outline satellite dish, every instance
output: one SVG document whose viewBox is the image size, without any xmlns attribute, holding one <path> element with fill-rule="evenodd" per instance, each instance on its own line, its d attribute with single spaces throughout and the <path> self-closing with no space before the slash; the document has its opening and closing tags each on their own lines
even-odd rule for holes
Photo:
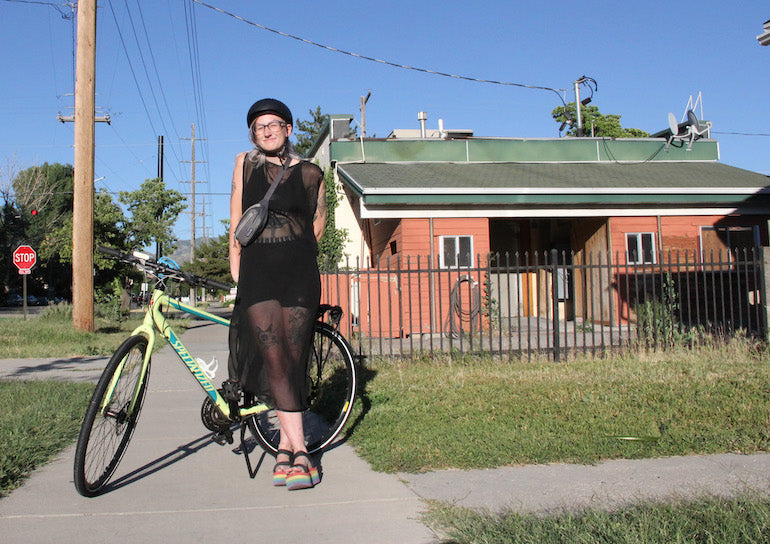
<svg viewBox="0 0 770 544">
<path fill-rule="evenodd" d="M 709 135 L 711 127 L 711 123 L 706 121 L 700 122 L 697 116 L 691 109 L 686 112 L 686 121 L 679 125 L 673 113 L 669 113 L 668 117 L 671 134 L 667 139 L 666 148 L 667 150 L 673 141 L 687 142 L 687 150 L 690 151 L 695 140 Z M 683 133 L 680 133 L 680 125 L 686 129 Z"/>
<path fill-rule="evenodd" d="M 676 136 L 678 133 L 679 129 L 677 120 L 674 114 L 670 112 L 669 112 L 668 116 L 669 128 L 671 132 L 672 136 Z"/>
<path fill-rule="evenodd" d="M 682 124 L 685 128 L 684 132 L 680 132 L 680 126 L 673 112 L 668 114 L 669 129 L 671 133 L 667 140 L 665 147 L 666 151 L 673 141 L 683 142 L 688 139 L 688 152 L 691 148 L 694 137 L 692 130 L 691 121 L 689 120 Z"/>
</svg>

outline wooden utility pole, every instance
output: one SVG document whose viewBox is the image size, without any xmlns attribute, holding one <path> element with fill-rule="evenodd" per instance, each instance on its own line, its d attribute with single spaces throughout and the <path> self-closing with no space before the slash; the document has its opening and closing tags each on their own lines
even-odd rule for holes
<svg viewBox="0 0 770 544">
<path fill-rule="evenodd" d="M 195 191 L 196 177 L 196 163 L 206 161 L 196 161 L 195 149 L 195 142 L 202 139 L 196 139 L 195 134 L 195 126 L 194 122 L 191 126 L 191 152 L 191 161 L 180 161 L 182 162 L 191 162 L 191 179 L 189 182 L 191 185 L 190 202 L 191 208 L 190 214 L 191 218 L 191 234 L 190 261 L 194 261 L 194 254 L 196 243 L 196 195 Z M 190 304 L 195 305 L 196 299 L 194 286 L 190 287 Z M 184 181 L 182 183 L 188 183 Z"/>
<path fill-rule="evenodd" d="M 164 168 L 163 164 L 164 158 L 164 138 L 161 134 L 158 138 L 158 164 L 157 168 L 158 174 L 158 178 L 162 183 L 164 180 Z M 156 261 L 160 260 L 162 256 L 162 244 L 158 241 L 156 241 Z"/>
<path fill-rule="evenodd" d="M 368 91 L 366 96 L 361 96 L 360 106 L 361 120 L 361 137 L 366 139 L 366 105 L 371 95 L 371 91 Z"/>
<path fill-rule="evenodd" d="M 73 252 L 72 256 L 73 278 L 72 290 L 73 300 L 73 325 L 75 329 L 94 332 L 93 269 L 93 215 L 94 193 L 94 132 L 96 25 L 96 0 L 79 0 L 77 10 L 76 77 L 75 86 L 74 155 Z"/>
</svg>

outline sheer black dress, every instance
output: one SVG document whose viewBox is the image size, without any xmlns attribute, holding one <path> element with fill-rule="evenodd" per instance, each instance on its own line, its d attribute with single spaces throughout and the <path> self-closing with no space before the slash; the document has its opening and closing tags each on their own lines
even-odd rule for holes
<svg viewBox="0 0 770 544">
<path fill-rule="evenodd" d="M 307 394 L 306 369 L 310 343 L 320 299 L 320 278 L 317 263 L 317 245 L 313 230 L 313 222 L 320 185 L 323 181 L 323 173 L 316 165 L 303 161 L 290 167 L 272 196 L 269 205 L 269 219 L 266 227 L 255 241 L 241 249 L 238 289 L 229 334 L 230 353 L 228 365 L 231 378 L 239 380 L 244 390 L 282 411 L 303 411 L 306 407 Z M 257 167 L 246 156 L 244 163 L 242 202 L 243 210 L 261 200 L 281 166 L 269 162 Z"/>
</svg>

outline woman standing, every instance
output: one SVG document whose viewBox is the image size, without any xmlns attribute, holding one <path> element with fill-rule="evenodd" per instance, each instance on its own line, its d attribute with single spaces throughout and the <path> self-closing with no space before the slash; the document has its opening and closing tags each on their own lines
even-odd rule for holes
<svg viewBox="0 0 770 544">
<path fill-rule="evenodd" d="M 317 263 L 317 243 L 325 230 L 326 204 L 322 171 L 316 165 L 300 160 L 289 142 L 293 121 L 291 111 L 280 101 L 268 98 L 255 102 L 248 111 L 247 119 L 253 150 L 237 155 L 232 182 L 229 253 L 231 274 L 238 287 L 230 331 L 230 376 L 240 382 L 245 393 L 255 395 L 275 408 L 281 429 L 279 447 L 273 474 L 273 485 L 285 485 L 291 490 L 312 487 L 320 481 L 320 473 L 306 453 L 302 413 L 306 409 L 307 391 L 306 368 L 313 329 L 320 300 L 320 279 Z M 265 228 L 249 246 L 242 247 L 233 234 L 245 209 L 261 200 L 272 183 L 279 183 L 269 202 L 269 218 Z"/>
</svg>

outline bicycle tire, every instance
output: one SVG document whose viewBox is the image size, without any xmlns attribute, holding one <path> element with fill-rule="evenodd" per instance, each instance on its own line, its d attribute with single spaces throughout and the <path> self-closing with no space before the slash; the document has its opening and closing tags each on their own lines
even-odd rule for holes
<svg viewBox="0 0 770 544">
<path fill-rule="evenodd" d="M 309 386 L 308 409 L 302 414 L 308 453 L 313 454 L 324 449 L 335 440 L 348 420 L 352 411 L 357 388 L 357 374 L 351 348 L 342 335 L 334 328 L 324 322 L 317 322 L 308 363 L 308 376 Z M 261 414 L 247 418 L 246 425 L 265 451 L 273 455 L 277 453 L 280 436 L 280 430 L 274 410 L 270 410 Z"/>
<path fill-rule="evenodd" d="M 125 340 L 114 353 L 104 370 L 96 386 L 85 415 L 78 438 L 75 454 L 74 471 L 74 482 L 77 490 L 82 496 L 91 497 L 99 495 L 117 467 L 128 445 L 140 414 L 146 392 L 150 368 L 148 363 L 144 376 L 142 376 L 142 365 L 148 344 L 147 338 L 140 335 L 134 335 Z M 127 412 L 136 391 L 137 383 L 139 387 L 133 411 Z M 111 397 L 103 411 L 104 399 L 112 391 Z"/>
</svg>

